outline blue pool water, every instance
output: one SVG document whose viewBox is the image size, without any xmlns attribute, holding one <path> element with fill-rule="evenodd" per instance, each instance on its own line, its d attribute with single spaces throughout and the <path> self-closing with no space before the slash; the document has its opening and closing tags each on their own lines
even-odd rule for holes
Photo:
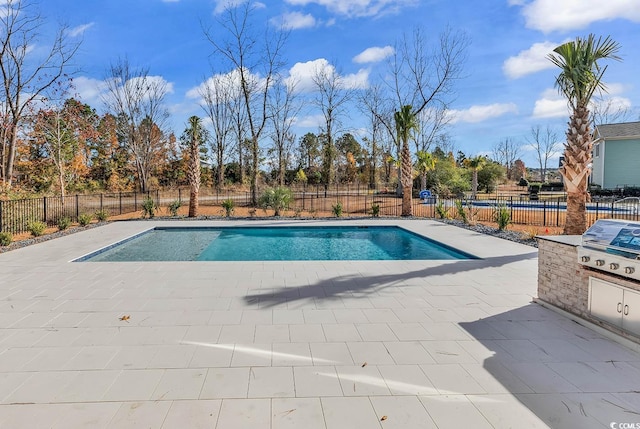
<svg viewBox="0 0 640 429">
<path fill-rule="evenodd" d="M 155 228 L 104 249 L 94 252 L 76 261 L 285 261 L 308 260 L 418 260 L 473 259 L 473 256 L 397 227 L 375 226 L 371 227 L 244 227 L 222 228 L 182 227 Z"/>
</svg>

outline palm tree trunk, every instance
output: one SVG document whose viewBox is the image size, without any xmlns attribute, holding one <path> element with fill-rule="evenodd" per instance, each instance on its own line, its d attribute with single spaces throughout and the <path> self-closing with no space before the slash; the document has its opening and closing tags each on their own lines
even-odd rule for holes
<svg viewBox="0 0 640 429">
<path fill-rule="evenodd" d="M 402 216 L 412 216 L 412 165 L 408 142 L 404 141 L 402 145 L 401 158 L 401 169 L 402 199 Z"/>
<path fill-rule="evenodd" d="M 584 106 L 578 106 L 572 114 L 567 132 L 567 142 L 564 154 L 565 158 L 563 166 L 560 171 L 563 178 L 567 195 L 567 206 L 565 227 L 563 233 L 567 235 L 582 235 L 587 229 L 586 208 L 586 203 L 588 192 L 588 179 L 590 171 L 592 142 L 592 138 L 589 125 L 589 110 Z"/>
<path fill-rule="evenodd" d="M 477 169 L 473 169 L 472 184 L 472 199 L 475 200 L 477 199 L 478 181 L 478 171 Z"/>
</svg>

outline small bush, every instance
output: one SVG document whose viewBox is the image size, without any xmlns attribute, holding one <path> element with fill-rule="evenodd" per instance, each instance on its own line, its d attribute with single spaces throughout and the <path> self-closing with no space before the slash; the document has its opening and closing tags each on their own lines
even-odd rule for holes
<svg viewBox="0 0 640 429">
<path fill-rule="evenodd" d="M 143 211 L 142 212 L 142 217 L 143 219 L 147 217 L 148 216 L 150 220 L 151 219 L 155 217 L 155 213 L 158 207 L 157 206 L 156 202 L 150 197 L 146 197 L 143 201 L 142 206 Z"/>
<path fill-rule="evenodd" d="M 337 217 L 341 217 L 343 213 L 343 206 L 341 202 L 338 202 L 334 205 L 332 205 L 332 211 L 336 218 Z"/>
<path fill-rule="evenodd" d="M 529 227 L 522 232 L 521 235 L 523 239 L 528 240 L 534 239 L 538 234 L 539 236 L 539 229 L 536 227 Z"/>
<path fill-rule="evenodd" d="M 83 213 L 78 216 L 78 221 L 79 225 L 84 227 L 85 226 L 89 225 L 93 219 L 93 215 L 92 215 L 88 213 Z"/>
<path fill-rule="evenodd" d="M 234 211 L 235 205 L 235 203 L 233 199 L 230 198 L 226 199 L 222 202 L 222 207 L 224 211 L 225 217 L 231 217 Z"/>
<path fill-rule="evenodd" d="M 274 216 L 280 216 L 282 211 L 288 210 L 290 205 L 293 200 L 293 195 L 290 189 L 283 187 L 277 187 L 275 188 L 269 188 L 264 191 L 259 200 L 258 204 L 265 210 L 268 208 L 274 209 Z"/>
<path fill-rule="evenodd" d="M 30 221 L 27 225 L 27 229 L 31 234 L 33 237 L 37 237 L 41 236 L 44 232 L 46 228 L 46 224 L 44 222 L 38 221 Z"/>
<path fill-rule="evenodd" d="M 379 204 L 373 203 L 371 207 L 371 212 L 373 217 L 379 217 L 380 213 L 380 206 Z"/>
<path fill-rule="evenodd" d="M 308 212 L 311 216 L 313 219 L 317 218 L 318 213 L 316 208 L 310 208 L 308 211 Z"/>
<path fill-rule="evenodd" d="M 457 217 L 459 217 L 465 224 L 468 223 L 467 214 L 464 206 L 462 200 L 456 200 L 455 203 Z"/>
<path fill-rule="evenodd" d="M 100 211 L 96 211 L 95 216 L 98 221 L 103 222 L 107 221 L 109 214 L 106 210 L 98 210 Z"/>
<path fill-rule="evenodd" d="M 65 216 L 66 217 L 59 218 L 57 224 L 59 231 L 61 231 L 66 230 L 71 224 L 71 220 L 70 218 Z"/>
<path fill-rule="evenodd" d="M 175 200 L 169 204 L 168 208 L 170 215 L 174 217 L 178 216 L 178 211 L 182 204 L 180 200 Z"/>
<path fill-rule="evenodd" d="M 497 223 L 500 230 L 506 229 L 509 224 L 511 220 L 510 210 L 506 205 L 502 204 L 496 207 L 495 215 L 495 220 Z"/>
<path fill-rule="evenodd" d="M 441 200 L 436 204 L 435 209 L 436 213 L 440 219 L 448 219 L 449 215 L 447 210 L 442 200 Z"/>
<path fill-rule="evenodd" d="M 303 210 L 301 207 L 294 207 L 293 209 L 294 213 L 294 217 L 298 218 L 301 217 L 301 214 Z"/>
<path fill-rule="evenodd" d="M 11 233 L 7 232 L 0 232 L 0 246 L 8 246 L 12 243 L 13 237 Z"/>
</svg>

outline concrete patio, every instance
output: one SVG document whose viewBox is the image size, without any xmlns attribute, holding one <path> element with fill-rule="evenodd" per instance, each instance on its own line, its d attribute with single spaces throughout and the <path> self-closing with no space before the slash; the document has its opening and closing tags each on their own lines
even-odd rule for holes
<svg viewBox="0 0 640 429">
<path fill-rule="evenodd" d="M 535 303 L 538 250 L 429 220 L 384 220 L 306 221 L 314 225 L 396 224 L 482 258 L 478 260 L 451 261 L 72 263 L 68 261 L 156 225 L 178 225 L 168 221 L 139 221 L 114 223 L 0 255 L 0 428 L 216 428 L 220 429 L 487 428 L 623 428 L 622 423 L 640 423 L 640 354 L 568 318 Z M 232 225 L 300 225 L 301 221 L 232 221 Z M 206 221 L 186 224 L 222 226 L 230 222 Z"/>
</svg>

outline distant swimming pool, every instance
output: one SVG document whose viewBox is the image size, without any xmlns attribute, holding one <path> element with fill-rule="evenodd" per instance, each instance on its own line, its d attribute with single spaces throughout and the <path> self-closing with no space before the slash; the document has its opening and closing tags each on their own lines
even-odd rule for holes
<svg viewBox="0 0 640 429">
<path fill-rule="evenodd" d="M 142 261 L 291 261 L 314 260 L 423 260 L 476 259 L 473 256 L 395 226 L 346 226 L 336 227 L 157 227 L 82 257 L 74 261 L 109 262 Z"/>
</svg>

